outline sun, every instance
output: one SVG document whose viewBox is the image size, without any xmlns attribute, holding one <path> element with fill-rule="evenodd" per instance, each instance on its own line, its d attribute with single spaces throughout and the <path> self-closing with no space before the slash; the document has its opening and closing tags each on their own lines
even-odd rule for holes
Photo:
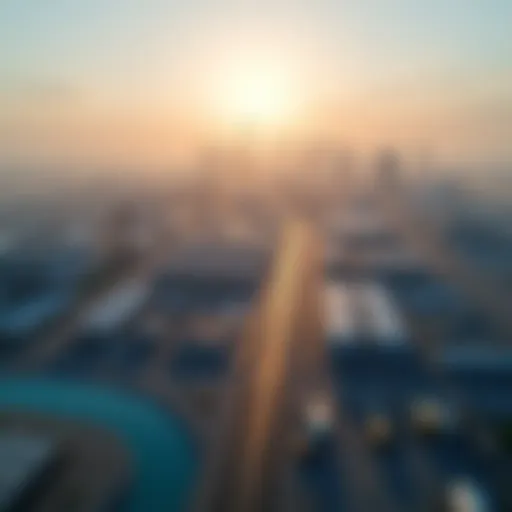
<svg viewBox="0 0 512 512">
<path fill-rule="evenodd" d="M 236 78 L 231 86 L 232 88 L 229 95 L 226 99 L 228 112 L 232 115 L 235 120 L 246 121 L 250 123 L 261 124 L 273 124 L 282 121 L 288 112 L 288 104 L 286 90 L 286 84 L 282 77 L 270 72 L 261 71 L 263 72 L 251 73 Z"/>
<path fill-rule="evenodd" d="M 257 65 L 253 64 L 246 66 L 240 66 L 233 70 L 223 74 L 221 84 L 218 91 L 218 106 L 221 115 L 225 122 L 237 126 L 249 126 L 257 128 L 270 128 L 282 125 L 290 120 L 294 107 L 293 83 L 289 76 L 276 66 L 264 65 Z"/>
</svg>

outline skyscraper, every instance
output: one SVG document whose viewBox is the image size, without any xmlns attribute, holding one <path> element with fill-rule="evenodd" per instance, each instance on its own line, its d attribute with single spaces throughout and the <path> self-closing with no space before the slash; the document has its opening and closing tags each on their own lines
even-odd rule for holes
<svg viewBox="0 0 512 512">
<path fill-rule="evenodd" d="M 380 189 L 391 191 L 397 189 L 401 182 L 400 169 L 400 157 L 397 151 L 391 148 L 390 149 L 386 149 L 380 152 L 377 158 L 376 171 L 376 186 Z"/>
</svg>

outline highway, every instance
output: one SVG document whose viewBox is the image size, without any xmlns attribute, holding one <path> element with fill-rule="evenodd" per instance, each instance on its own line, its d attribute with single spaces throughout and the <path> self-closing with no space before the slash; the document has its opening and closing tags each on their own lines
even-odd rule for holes
<svg viewBox="0 0 512 512">
<path fill-rule="evenodd" d="M 437 230 L 415 214 L 412 205 L 408 205 L 402 199 L 389 197 L 382 194 L 381 199 L 386 213 L 400 232 L 404 235 L 405 240 L 424 254 L 434 269 L 448 281 L 453 283 L 489 316 L 491 320 L 497 327 L 498 340 L 505 345 L 511 344 L 512 336 L 512 309 L 508 303 L 492 285 L 467 266 L 446 246 Z M 448 401 L 454 404 L 463 416 L 461 436 L 482 455 L 482 464 L 488 464 L 493 475 L 493 483 L 499 499 L 508 506 L 512 506 L 512 497 L 505 478 L 500 472 L 500 459 L 504 457 L 488 444 L 493 437 L 490 430 L 483 419 L 473 413 L 469 404 L 470 400 L 458 386 L 443 375 L 438 366 L 432 363 L 434 354 L 446 344 L 450 343 L 446 336 L 432 331 L 432 326 L 413 315 L 408 315 L 407 320 L 412 337 L 420 350 L 431 377 Z M 435 477 L 442 469 L 432 467 L 432 454 L 420 446 L 423 461 L 422 466 L 428 469 L 427 482 L 434 482 L 440 479 Z"/>
<path fill-rule="evenodd" d="M 394 495 L 390 493 L 358 426 L 335 389 L 343 384 L 343 376 L 332 374 L 321 321 L 323 278 L 319 265 L 318 244 L 300 227 L 286 232 L 270 274 L 265 282 L 260 299 L 249 319 L 245 334 L 240 339 L 231 380 L 227 383 L 224 407 L 213 438 L 216 439 L 203 480 L 204 485 L 197 506 L 197 511 L 206 512 L 297 510 L 297 503 L 301 501 L 299 510 L 334 511 L 346 506 L 356 512 L 396 512 L 402 510 Z M 329 398 L 336 414 L 331 448 L 323 454 L 320 470 L 322 482 L 317 493 L 304 490 L 309 482 L 296 476 L 302 462 L 288 445 L 301 424 L 304 405 L 312 394 Z"/>
<path fill-rule="evenodd" d="M 284 233 L 273 265 L 239 343 L 232 374 L 227 386 L 223 410 L 220 415 L 215 446 L 204 476 L 197 509 L 203 512 L 257 512 L 283 509 L 282 497 L 283 483 L 288 480 L 291 451 L 291 445 L 287 434 L 294 415 L 292 408 L 296 397 L 294 386 L 289 386 L 294 357 L 300 351 L 299 344 L 301 329 L 309 329 L 304 320 L 305 297 L 315 289 L 320 267 L 315 255 L 315 244 L 308 229 L 302 223 L 293 223 Z"/>
<path fill-rule="evenodd" d="M 353 512 L 408 512 L 412 508 L 421 512 L 437 511 L 442 486 L 439 463 L 436 457 L 437 445 L 425 443 L 413 430 L 407 417 L 407 403 L 401 412 L 392 449 L 377 453 L 366 440 L 361 424 L 345 399 L 346 375 L 333 370 L 320 318 L 322 305 L 320 295 L 323 282 L 319 244 L 310 226 L 295 221 L 285 231 L 269 274 L 263 284 L 238 344 L 222 400 L 221 409 L 214 424 L 206 424 L 190 406 L 182 389 L 171 384 L 166 372 L 174 347 L 167 337 L 160 338 L 156 351 L 140 375 L 130 381 L 108 375 L 108 366 L 97 373 L 98 380 L 146 391 L 167 407 L 179 410 L 202 439 L 212 439 L 197 504 L 199 512 L 249 512 L 296 511 L 298 501 L 305 510 L 328 512 L 344 504 Z M 101 285 L 81 295 L 61 321 L 46 332 L 29 347 L 14 371 L 41 369 L 75 338 L 87 315 L 117 286 L 137 280 L 150 280 L 168 259 L 171 248 L 163 244 L 157 251 L 135 263 L 115 270 Z M 405 210 L 406 206 L 381 196 L 386 213 L 408 242 L 425 254 L 438 272 L 453 281 L 489 314 L 499 325 L 506 341 L 512 338 L 512 324 L 505 305 L 499 301 L 487 284 L 482 283 L 445 248 L 431 228 Z M 326 453 L 323 464 L 329 483 L 322 489 L 330 498 L 317 496 L 308 504 L 296 476 L 298 460 L 289 438 L 297 431 L 305 398 L 314 392 L 329 397 L 334 406 L 335 417 L 332 453 Z M 412 340 L 419 350 L 433 388 L 442 390 L 442 395 L 460 408 L 465 418 L 464 434 L 470 443 L 484 452 L 483 440 L 490 438 L 487 427 L 470 413 L 464 396 L 430 364 L 432 353 L 444 340 L 436 339 L 429 327 L 413 316 L 407 316 Z M 357 253 L 348 256 L 356 276 L 365 273 L 357 264 L 365 260 Z M 510 499 L 506 483 L 496 476 L 496 485 L 504 499 Z M 403 386 L 411 388 L 415 385 L 404 379 Z M 382 389 L 388 382 L 383 377 Z"/>
<path fill-rule="evenodd" d="M 419 350 L 430 375 L 438 388 L 442 390 L 443 396 L 448 402 L 453 404 L 461 415 L 461 435 L 481 454 L 483 459 L 488 459 L 491 467 L 499 468 L 500 460 L 503 456 L 494 446 L 489 446 L 489 440 L 494 438 L 484 419 L 473 413 L 469 404 L 469 398 L 457 385 L 444 375 L 438 365 L 433 362 L 433 351 L 439 348 L 442 343 L 449 341 L 441 339 L 434 343 L 428 326 L 418 318 L 406 316 L 412 338 Z M 496 493 L 502 502 L 512 506 L 512 497 L 506 477 L 498 471 L 494 471 L 493 478 Z M 439 488 L 439 468 L 434 468 L 431 461 L 427 461 L 428 453 L 425 447 L 421 447 L 423 454 L 424 464 L 429 466 L 430 482 L 436 482 L 436 487 Z"/>
<path fill-rule="evenodd" d="M 350 486 L 352 490 L 361 488 L 360 496 L 356 497 L 356 502 L 365 504 L 366 508 L 361 510 L 382 510 L 401 511 L 417 510 L 427 512 L 438 510 L 446 480 L 457 476 L 457 472 L 445 473 L 448 467 L 439 461 L 438 453 L 440 449 L 436 441 L 427 440 L 413 430 L 409 415 L 409 399 L 401 400 L 400 410 L 388 409 L 390 405 L 383 396 L 378 400 L 393 424 L 393 438 L 390 446 L 375 450 L 369 447 L 360 434 L 364 423 L 354 424 L 354 418 L 351 410 L 344 407 L 344 396 L 356 400 L 354 386 L 367 389 L 372 383 L 362 376 L 358 384 L 352 384 L 352 391 L 342 391 L 348 386 L 348 368 L 333 370 L 334 383 L 339 395 L 340 415 L 346 414 L 338 430 L 339 444 L 345 452 L 343 458 L 350 470 L 353 481 Z M 432 391 L 439 390 L 440 397 L 464 412 L 464 426 L 453 447 L 459 442 L 475 448 L 481 455 L 486 453 L 481 441 L 489 438 L 484 425 L 468 413 L 464 399 L 430 362 L 433 350 L 447 341 L 435 335 L 428 325 L 422 324 L 420 320 L 409 315 L 406 319 L 411 335 L 411 340 L 419 349 L 422 361 L 414 374 L 425 374 L 422 380 Z M 364 252 L 345 254 L 347 265 L 346 274 L 369 277 L 372 273 L 364 269 Z M 383 373 L 373 379 L 375 400 L 384 393 L 392 393 L 396 400 L 395 392 L 389 387 L 394 377 Z M 402 388 L 411 394 L 427 392 L 423 386 L 408 378 L 405 372 L 402 379 Z M 468 457 L 452 460 L 462 473 L 469 470 L 469 447 Z M 407 225 L 411 235 L 421 240 L 421 232 L 411 225 Z M 480 468 L 487 464 L 484 454 L 476 463 Z M 495 473 L 497 483 L 499 475 Z M 426 250 L 422 244 L 421 251 Z M 406 240 L 412 243 L 407 235 Z M 358 371 L 354 370 L 357 377 Z"/>
</svg>

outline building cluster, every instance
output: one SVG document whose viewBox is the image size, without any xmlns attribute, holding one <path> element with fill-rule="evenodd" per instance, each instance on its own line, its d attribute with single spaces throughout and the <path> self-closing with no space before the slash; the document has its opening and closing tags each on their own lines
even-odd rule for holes
<svg viewBox="0 0 512 512">
<path fill-rule="evenodd" d="M 292 403 L 276 404 L 293 416 L 262 455 L 286 453 L 287 474 L 276 488 L 296 511 L 512 511 L 512 496 L 508 485 L 512 471 L 512 334 L 493 322 L 492 305 L 467 291 L 463 277 L 448 272 L 443 253 L 413 220 L 426 209 L 423 201 L 413 213 L 412 190 L 402 183 L 396 155 L 388 151 L 378 161 L 377 178 L 356 186 L 346 157 L 341 163 L 348 179 L 326 173 L 340 193 L 323 183 L 287 176 L 273 184 L 275 194 L 255 190 L 240 197 L 213 184 L 210 175 L 172 192 L 166 213 L 142 215 L 130 206 L 114 207 L 87 251 L 51 250 L 50 262 L 24 258 L 15 249 L 1 256 L 0 269 L 0 511 L 71 511 L 153 512 L 190 509 L 194 505 L 211 457 L 222 456 L 222 420 L 227 413 L 241 423 L 254 414 L 252 402 L 264 403 L 268 396 L 250 394 L 239 411 L 229 409 L 245 381 L 259 389 L 257 379 L 269 379 L 261 389 L 269 389 L 275 368 L 292 373 L 284 385 L 293 386 Z M 278 331 L 255 325 L 256 306 L 268 290 L 267 277 L 279 245 L 278 228 L 288 217 L 299 217 L 315 234 L 323 264 L 316 294 L 304 298 L 308 322 L 319 312 L 321 328 L 292 333 L 306 354 L 288 354 L 282 346 L 276 351 L 285 358 L 259 364 L 246 354 L 274 354 L 270 335 Z M 280 271 L 292 273 L 298 268 L 307 273 L 300 260 Z M 224 453 L 232 461 L 240 453 Z"/>
</svg>

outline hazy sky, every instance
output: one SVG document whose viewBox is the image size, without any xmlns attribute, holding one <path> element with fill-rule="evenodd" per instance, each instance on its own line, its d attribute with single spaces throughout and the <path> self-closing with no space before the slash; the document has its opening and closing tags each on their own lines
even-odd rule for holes
<svg viewBox="0 0 512 512">
<path fill-rule="evenodd" d="M 285 77 L 294 108 L 293 119 L 280 135 L 289 138 L 306 135 L 343 141 L 363 149 L 382 144 L 395 144 L 408 152 L 432 150 L 439 159 L 448 161 L 512 162 L 512 0 L 261 0 L 252 2 L 185 0 L 0 0 L 0 165 L 106 165 L 110 164 L 163 165 L 183 148 L 213 138 L 220 128 L 221 89 L 240 68 L 266 73 L 276 69 Z"/>
</svg>

